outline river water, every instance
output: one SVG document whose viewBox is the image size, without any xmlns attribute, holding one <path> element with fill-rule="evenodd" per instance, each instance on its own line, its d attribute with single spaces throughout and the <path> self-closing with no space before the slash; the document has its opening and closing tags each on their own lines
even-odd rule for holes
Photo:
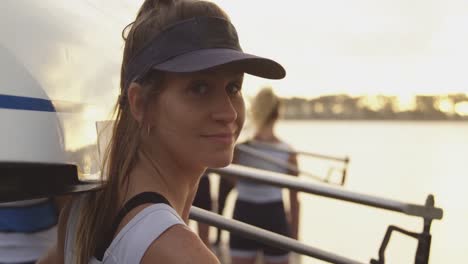
<svg viewBox="0 0 468 264">
<path fill-rule="evenodd" d="M 357 192 L 423 205 L 428 194 L 434 194 L 436 206 L 444 209 L 444 219 L 433 221 L 431 232 L 433 236 L 430 263 L 466 263 L 468 256 L 468 243 L 464 240 L 468 233 L 468 170 L 466 153 L 468 149 L 468 123 L 456 122 L 368 122 L 326 121 L 281 121 L 276 128 L 278 135 L 297 149 L 318 153 L 341 156 L 349 155 L 350 160 L 346 185 L 340 188 Z M 378 250 L 388 225 L 396 225 L 408 230 L 420 232 L 422 228 L 422 219 L 397 213 L 308 194 L 301 194 L 301 217 L 300 240 L 309 245 L 366 263 L 377 256 Z M 394 232 L 386 253 L 386 263 L 413 263 L 417 244 L 416 240 Z M 299 165 L 303 170 L 325 176 L 331 167 L 339 168 L 341 164 L 305 157 L 299 157 Z M 301 264 L 320 263 L 324 262 L 307 257 L 301 257 Z M 236 193 L 232 193 L 229 199 L 231 208 Z M 339 173 L 334 172 L 334 177 L 338 180 Z"/>
</svg>

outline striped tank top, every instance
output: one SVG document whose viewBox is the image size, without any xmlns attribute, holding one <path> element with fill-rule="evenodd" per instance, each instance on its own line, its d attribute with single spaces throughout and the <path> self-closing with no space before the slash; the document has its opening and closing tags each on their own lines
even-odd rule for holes
<svg viewBox="0 0 468 264">
<path fill-rule="evenodd" d="M 243 144 L 238 145 L 237 150 L 238 150 L 237 161 L 238 164 L 242 165 L 275 172 L 284 173 L 288 172 L 287 168 L 278 164 L 288 164 L 290 154 L 288 153 L 271 150 L 271 146 L 289 150 L 291 149 L 287 144 L 282 142 L 276 143 L 266 143 L 248 142 Z M 265 203 L 282 201 L 282 189 L 271 185 L 267 185 L 244 180 L 239 180 L 237 183 L 236 188 L 238 192 L 238 200 L 255 203 Z M 274 162 L 269 161 L 268 159 L 274 160 Z"/>
</svg>

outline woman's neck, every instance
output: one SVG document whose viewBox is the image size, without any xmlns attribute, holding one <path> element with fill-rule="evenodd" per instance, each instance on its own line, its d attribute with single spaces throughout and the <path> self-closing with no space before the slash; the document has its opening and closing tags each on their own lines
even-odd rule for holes
<svg viewBox="0 0 468 264">
<path fill-rule="evenodd" d="M 259 129 L 255 134 L 254 138 L 255 140 L 271 142 L 277 142 L 278 140 L 274 132 L 274 128 L 275 122 L 271 122 L 267 124 L 266 124 Z"/>
<path fill-rule="evenodd" d="M 204 171 L 191 171 L 183 170 L 176 166 L 167 166 L 171 162 L 157 162 L 152 159 L 145 153 L 140 151 L 138 160 L 129 176 L 128 189 L 128 193 L 123 193 L 124 197 L 124 203 L 134 196 L 142 192 L 156 192 L 164 196 L 170 203 L 173 208 L 182 218 L 186 222 L 188 222 L 189 210 L 195 195 L 197 189 L 200 176 Z M 164 163 L 166 166 L 160 166 Z"/>
</svg>

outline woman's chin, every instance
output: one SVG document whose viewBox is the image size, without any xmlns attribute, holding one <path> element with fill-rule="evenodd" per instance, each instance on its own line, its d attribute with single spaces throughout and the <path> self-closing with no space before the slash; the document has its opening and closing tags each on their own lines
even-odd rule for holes
<svg viewBox="0 0 468 264">
<path fill-rule="evenodd" d="M 218 158 L 211 161 L 208 166 L 210 168 L 222 168 L 227 166 L 231 164 L 232 160 L 232 155 L 231 157 L 221 158 L 223 157 L 218 157 Z"/>
</svg>

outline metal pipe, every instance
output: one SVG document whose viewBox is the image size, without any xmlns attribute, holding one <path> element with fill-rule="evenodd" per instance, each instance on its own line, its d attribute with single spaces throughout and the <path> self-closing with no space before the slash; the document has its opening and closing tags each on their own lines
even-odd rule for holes
<svg viewBox="0 0 468 264">
<path fill-rule="evenodd" d="M 306 245 L 296 240 L 253 226 L 244 223 L 236 220 L 228 219 L 215 213 L 192 206 L 190 213 L 190 218 L 196 221 L 202 222 L 212 226 L 232 232 L 249 239 L 253 239 L 269 245 L 298 253 L 333 263 L 342 264 L 358 264 L 363 263 L 350 259 L 325 251 Z"/>
<path fill-rule="evenodd" d="M 320 186 L 301 179 L 291 177 L 286 174 L 284 174 L 256 169 L 235 164 L 231 164 L 230 166 L 219 169 L 208 169 L 211 171 L 219 174 L 224 177 L 236 177 L 248 180 L 291 189 L 299 191 L 351 202 L 388 210 L 399 212 L 409 215 L 422 217 L 430 219 L 442 219 L 443 213 L 442 209 L 434 207 L 423 206 L 401 202 L 389 199 L 343 190 L 327 186 Z"/>
<path fill-rule="evenodd" d="M 270 155 L 268 155 L 258 150 L 247 145 L 239 145 L 235 147 L 242 152 L 243 152 L 254 157 L 261 159 L 268 162 L 286 169 L 294 173 L 301 174 L 312 178 L 319 181 L 326 182 L 323 178 L 311 173 L 300 171 L 298 167 L 288 162 L 278 158 L 276 158 Z"/>
<path fill-rule="evenodd" d="M 349 157 L 347 156 L 343 158 L 342 157 L 338 157 L 320 154 L 303 151 L 299 150 L 295 151 L 296 150 L 293 151 L 277 146 L 270 144 L 265 143 L 254 140 L 251 140 L 253 143 L 261 145 L 270 149 L 271 150 L 275 151 L 288 153 L 293 154 L 298 154 L 311 157 L 324 159 L 331 160 L 348 163 L 349 161 Z"/>
</svg>

